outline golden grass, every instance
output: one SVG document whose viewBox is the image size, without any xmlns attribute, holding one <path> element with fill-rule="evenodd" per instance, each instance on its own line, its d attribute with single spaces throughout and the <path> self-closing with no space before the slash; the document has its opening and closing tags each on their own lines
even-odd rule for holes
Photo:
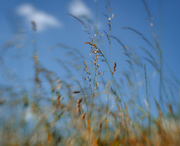
<svg viewBox="0 0 180 146">
<path fill-rule="evenodd" d="M 126 145 L 138 146 L 145 145 L 168 145 L 170 146 L 179 144 L 180 126 L 178 113 L 172 110 L 176 108 L 172 103 L 164 104 L 160 103 L 162 94 L 164 97 L 165 95 L 160 93 L 160 100 L 151 96 L 154 100 L 155 106 L 153 108 L 157 109 L 158 116 L 156 117 L 151 115 L 151 110 L 149 98 L 150 85 L 146 70 L 146 66 L 142 64 L 144 57 L 141 61 L 137 56 L 134 56 L 134 50 L 127 47 L 116 37 L 111 34 L 112 26 L 111 21 L 115 14 L 111 14 L 110 4 L 110 0 L 107 3 L 108 14 L 105 14 L 107 21 L 108 31 L 103 31 L 106 35 L 109 45 L 109 52 L 111 52 L 111 39 L 115 39 L 123 49 L 123 53 L 128 59 L 127 61 L 130 66 L 131 75 L 126 71 L 121 74 L 125 77 L 119 83 L 117 70 L 121 67 L 113 59 L 114 65 L 111 65 L 111 59 L 103 53 L 102 48 L 97 37 L 90 37 L 90 41 L 84 42 L 90 46 L 91 58 L 90 64 L 85 59 L 80 65 L 85 74 L 82 78 L 86 80 L 74 80 L 77 82 L 72 84 L 60 78 L 54 73 L 42 66 L 38 57 L 37 47 L 34 43 L 34 68 L 35 72 L 34 83 L 34 91 L 32 96 L 25 95 L 13 100 L 11 105 L 6 104 L 6 100 L 0 100 L 0 105 L 6 105 L 9 109 L 13 106 L 21 105 L 21 114 L 16 113 L 16 117 L 10 112 L 10 118 L 2 120 L 6 122 L 1 123 L 0 132 L 0 145 L 69 145 L 87 145 L 100 146 L 113 145 L 111 146 Z M 134 97 L 124 100 L 128 94 L 132 92 L 132 96 L 138 90 L 137 81 L 132 79 L 132 76 L 135 77 L 135 69 L 136 67 L 144 73 L 145 71 L 145 77 L 142 77 L 145 83 L 146 95 L 142 95 L 142 99 Z M 162 79 L 162 72 L 161 68 L 162 62 L 160 54 L 156 56 L 161 61 L 157 62 L 154 56 L 151 55 L 150 52 L 143 48 L 147 56 L 146 60 L 158 71 Z M 155 46 L 142 34 L 136 30 L 129 27 L 122 28 L 131 30 L 141 37 L 150 47 L 157 51 L 161 52 L 157 41 L 155 40 Z M 45 79 L 50 85 L 49 93 L 52 97 L 46 98 L 46 94 L 43 94 L 43 85 Z M 71 16 L 80 22 L 87 29 L 86 21 L 69 14 Z M 137 102 L 147 97 L 144 108 Z M 127 92 L 123 92 L 123 82 L 128 82 Z M 37 30 L 35 21 L 32 22 L 34 32 Z M 107 70 L 101 70 L 100 66 L 106 64 Z M 149 16 L 150 14 L 147 4 L 143 1 Z M 28 114 L 31 114 L 31 121 L 27 121 Z M 76 55 L 81 55 L 79 51 L 72 52 Z M 106 72 L 110 73 L 107 80 L 102 77 L 107 78 Z M 163 82 L 160 82 L 160 88 L 164 86 Z M 42 101 L 48 103 L 45 105 L 41 105 Z M 60 45 L 61 47 L 68 48 L 67 46 Z M 96 29 L 96 36 L 99 34 Z M 167 92 L 166 91 L 159 91 L 159 92 Z"/>
</svg>

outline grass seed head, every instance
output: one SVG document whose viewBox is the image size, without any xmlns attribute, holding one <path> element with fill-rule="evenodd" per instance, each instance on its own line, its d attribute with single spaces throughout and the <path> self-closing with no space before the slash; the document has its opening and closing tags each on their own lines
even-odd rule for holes
<svg viewBox="0 0 180 146">
<path fill-rule="evenodd" d="M 83 122 L 84 120 L 86 115 L 86 111 L 82 116 L 81 118 Z"/>
<path fill-rule="evenodd" d="M 80 98 L 77 102 L 78 106 L 82 101 L 82 98 Z"/>
</svg>

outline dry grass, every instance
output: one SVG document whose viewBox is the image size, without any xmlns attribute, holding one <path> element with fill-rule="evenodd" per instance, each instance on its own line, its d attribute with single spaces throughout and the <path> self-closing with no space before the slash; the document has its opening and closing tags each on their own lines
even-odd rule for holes
<svg viewBox="0 0 180 146">
<path fill-rule="evenodd" d="M 59 46 L 68 50 L 75 56 L 80 55 L 83 63 L 79 64 L 83 79 L 75 79 L 73 84 L 66 80 L 62 80 L 58 75 L 42 66 L 39 59 L 36 44 L 34 41 L 34 69 L 35 73 L 34 82 L 34 89 L 33 94 L 24 94 L 21 92 L 10 90 L 4 90 L 0 95 L 0 106 L 4 106 L 8 111 L 8 115 L 3 115 L 0 124 L 0 145 L 90 145 L 97 145 L 101 146 L 106 145 L 167 145 L 171 146 L 180 144 L 179 134 L 180 135 L 179 113 L 174 111 L 178 108 L 171 103 L 161 102 L 169 92 L 165 83 L 165 79 L 162 67 L 161 49 L 158 43 L 154 36 L 154 42 L 149 41 L 145 36 L 133 28 L 127 27 L 122 28 L 132 31 L 142 38 L 150 47 L 150 48 L 156 52 L 156 56 L 152 55 L 147 49 L 141 48 L 145 53 L 146 57 L 140 57 L 136 55 L 135 50 L 125 46 L 119 39 L 111 34 L 112 29 L 111 20 L 115 18 L 111 11 L 110 1 L 108 0 L 106 7 L 108 14 L 104 14 L 107 19 L 107 29 L 104 33 L 108 42 L 109 55 L 111 54 L 112 40 L 116 40 L 123 49 L 123 55 L 127 58 L 126 62 L 129 66 L 129 70 L 121 70 L 121 73 L 117 72 L 121 69 L 121 64 L 118 64 L 118 60 L 114 60 L 110 56 L 106 56 L 103 52 L 102 46 L 99 39 L 103 36 L 95 29 L 96 35 L 90 32 L 91 24 L 86 18 L 78 18 L 70 14 L 68 14 L 78 21 L 85 27 L 85 31 L 92 36 L 89 41 L 83 43 L 89 46 L 90 58 L 91 62 L 88 62 L 78 50 L 61 44 Z M 150 79 L 146 73 L 147 66 L 145 65 L 148 61 L 159 74 L 160 81 L 159 84 L 159 97 L 155 97 L 149 93 L 151 88 Z M 136 74 L 136 70 L 140 70 L 142 74 L 143 86 L 145 90 L 144 94 L 137 93 L 139 89 Z M 16 97 L 8 101 L 2 98 L 4 92 Z M 58 62 L 64 67 L 69 73 L 73 67 L 60 61 Z M 36 34 L 36 24 L 33 20 L 32 24 L 34 33 Z M 146 3 L 142 1 L 149 16 L 150 12 Z M 44 83 L 48 83 L 48 91 L 44 91 Z M 158 113 L 158 116 L 153 116 L 152 111 Z M 141 100 L 145 100 L 145 104 L 141 104 Z M 106 70 L 102 70 L 101 66 L 106 67 Z M 178 89 L 180 84 L 176 84 Z M 18 92 L 20 94 L 10 94 Z M 118 76 L 122 77 L 120 81 Z M 126 90 L 124 87 L 126 83 Z M 113 66 L 111 62 L 114 62 Z"/>
</svg>

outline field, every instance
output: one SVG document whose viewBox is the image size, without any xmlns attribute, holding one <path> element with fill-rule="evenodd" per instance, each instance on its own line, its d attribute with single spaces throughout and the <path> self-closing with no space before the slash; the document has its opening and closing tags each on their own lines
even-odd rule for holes
<svg viewBox="0 0 180 146">
<path fill-rule="evenodd" d="M 124 43 L 119 37 L 114 35 L 118 28 L 114 29 L 113 21 L 118 14 L 114 13 L 112 8 L 111 1 L 107 0 L 105 7 L 106 11 L 101 15 L 96 13 L 96 19 L 102 16 L 106 23 L 106 27 L 101 31 L 96 24 L 97 22 L 92 21 L 86 16 L 78 17 L 68 12 L 67 17 L 71 19 L 73 23 L 78 23 L 86 33 L 85 37 L 86 41 L 80 42 L 87 51 L 83 51 L 72 44 L 67 44 L 61 43 L 53 45 L 50 49 L 55 55 L 58 47 L 62 52 L 64 58 L 59 57 L 54 59 L 62 69 L 58 75 L 58 70 L 49 70 L 42 62 L 39 56 L 38 43 L 38 27 L 35 21 L 31 21 L 31 26 L 33 35 L 31 43 L 33 69 L 33 77 L 30 85 L 25 82 L 19 84 L 17 79 L 10 85 L 0 84 L 0 145 L 67 145 L 88 145 L 103 146 L 110 145 L 114 146 L 119 145 L 167 145 L 171 146 L 180 144 L 180 111 L 179 107 L 180 101 L 180 80 L 171 71 L 166 64 L 163 57 L 163 49 L 160 40 L 160 36 L 156 30 L 154 20 L 150 13 L 150 10 L 145 0 L 141 2 L 148 19 L 149 34 L 144 34 L 135 28 L 127 26 L 119 28 L 128 34 L 131 40 L 133 36 L 140 44 L 139 50 L 134 46 L 129 46 L 130 39 Z M 11 50 L 12 44 L 5 44 L 0 50 Z M 61 76 L 62 71 L 66 76 Z M 4 63 L 2 60 L 0 66 Z M 3 55 L 0 59 L 3 60 Z"/>
</svg>

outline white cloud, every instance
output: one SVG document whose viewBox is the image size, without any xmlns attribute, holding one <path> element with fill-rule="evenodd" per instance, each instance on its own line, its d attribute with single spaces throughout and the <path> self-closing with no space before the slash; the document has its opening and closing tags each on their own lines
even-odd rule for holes
<svg viewBox="0 0 180 146">
<path fill-rule="evenodd" d="M 92 17 L 92 13 L 90 9 L 80 0 L 73 0 L 69 5 L 69 13 L 77 17 L 81 16 L 85 16 L 83 15 L 90 17 Z"/>
<path fill-rule="evenodd" d="M 16 10 L 19 15 L 24 17 L 28 22 L 29 24 L 33 21 L 35 22 L 37 26 L 37 30 L 40 31 L 42 31 L 48 28 L 49 27 L 61 27 L 62 25 L 63 24 L 59 21 L 53 16 L 42 11 L 40 11 L 34 8 L 32 5 L 28 4 L 24 4 L 20 6 L 16 9 Z"/>
</svg>

